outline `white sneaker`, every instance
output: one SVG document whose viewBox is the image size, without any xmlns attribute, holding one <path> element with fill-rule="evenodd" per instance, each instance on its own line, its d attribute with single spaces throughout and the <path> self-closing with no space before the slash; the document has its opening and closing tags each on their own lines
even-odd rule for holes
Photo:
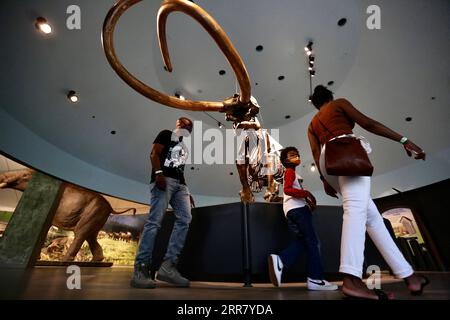
<svg viewBox="0 0 450 320">
<path fill-rule="evenodd" d="M 325 280 L 318 280 L 307 278 L 307 286 L 308 290 L 326 291 L 330 291 L 337 290 L 338 288 L 338 286 Z"/>
<path fill-rule="evenodd" d="M 281 277 L 283 268 L 283 264 L 279 256 L 274 254 L 270 254 L 268 258 L 268 262 L 269 274 L 271 282 L 273 285 L 279 287 L 281 284 Z"/>
</svg>

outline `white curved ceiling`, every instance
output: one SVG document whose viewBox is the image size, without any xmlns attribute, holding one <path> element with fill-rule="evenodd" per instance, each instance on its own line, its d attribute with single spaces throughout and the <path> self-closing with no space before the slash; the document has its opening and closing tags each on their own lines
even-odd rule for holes
<svg viewBox="0 0 450 320">
<path fill-rule="evenodd" d="M 450 177 L 449 163 L 450 77 L 450 4 L 447 0 L 421 1 L 381 1 L 381 30 L 369 30 L 366 26 L 368 1 L 296 0 L 275 1 L 261 0 L 195 1 L 213 16 L 227 33 L 244 60 L 251 78 L 252 92 L 261 106 L 261 116 L 265 127 L 279 129 L 280 144 L 299 146 L 306 165 L 312 162 L 305 128 L 315 109 L 308 103 L 309 81 L 303 46 L 313 39 L 317 70 L 313 85 L 335 81 L 330 87 L 338 97 L 346 97 L 356 105 L 361 111 L 414 140 L 429 153 L 427 162 L 417 163 L 406 156 L 399 145 L 364 132 L 373 145 L 372 159 L 375 165 L 376 195 L 386 194 L 393 187 L 406 190 Z M 154 103 L 131 89 L 112 70 L 103 53 L 100 36 L 103 19 L 114 1 L 98 0 L 80 0 L 76 3 L 81 9 L 81 30 L 67 30 L 66 25 L 66 10 L 72 1 L 23 0 L 2 2 L 0 17 L 2 22 L 0 60 L 2 75 L 0 94 L 0 148 L 2 152 L 30 165 L 61 178 L 104 193 L 147 203 L 146 184 L 149 178 L 148 153 L 154 138 L 160 130 L 173 128 L 176 119 L 183 115 L 202 122 L 203 129 L 218 127 L 212 117 L 224 123 L 223 114 L 186 112 Z M 191 99 L 219 101 L 234 94 L 236 83 L 230 67 L 214 43 L 195 21 L 177 12 L 168 18 L 168 41 L 174 72 L 170 74 L 164 71 L 156 36 L 156 15 L 160 1 L 145 0 L 126 12 L 119 22 L 115 38 L 117 52 L 124 65 L 140 79 L 157 89 L 173 95 L 176 90 Z M 219 202 L 228 197 L 235 199 L 239 186 L 237 173 L 232 164 L 197 164 L 187 167 L 186 174 L 192 192 L 208 202 Z M 53 26 L 54 33 L 46 38 L 34 30 L 33 21 L 38 16 L 45 16 Z M 306 182 L 312 190 L 321 190 L 317 175 L 303 169 Z M 67 90 L 76 90 L 80 96 L 79 104 L 70 104 L 66 98 Z M 348 22 L 341 28 L 336 22 L 344 16 Z M 254 49 L 259 45 L 263 46 L 262 52 Z M 405 117 L 412 117 L 412 122 L 406 122 Z M 219 70 L 225 70 L 225 75 L 219 75 Z"/>
</svg>

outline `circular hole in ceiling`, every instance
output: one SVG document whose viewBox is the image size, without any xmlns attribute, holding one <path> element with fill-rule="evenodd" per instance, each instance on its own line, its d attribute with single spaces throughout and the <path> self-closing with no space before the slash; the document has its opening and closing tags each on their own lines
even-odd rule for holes
<svg viewBox="0 0 450 320">
<path fill-rule="evenodd" d="M 406 116 L 405 121 L 409 122 L 412 121 L 412 117 L 407 117 Z"/>
<path fill-rule="evenodd" d="M 219 73 L 219 75 L 225 75 L 226 73 L 226 71 L 224 70 L 220 70 Z"/>
<path fill-rule="evenodd" d="M 342 18 L 340 19 L 339 20 L 337 23 L 339 27 L 340 25 L 341 27 L 345 25 L 347 21 L 347 20 L 346 18 Z"/>
<path fill-rule="evenodd" d="M 283 80 L 286 78 L 282 75 L 281 74 L 278 78 L 278 80 L 282 81 Z"/>
<path fill-rule="evenodd" d="M 286 115 L 285 118 L 286 119 L 290 119 L 292 117 L 290 115 Z"/>
<path fill-rule="evenodd" d="M 326 84 L 330 86 L 334 84 L 334 81 L 330 81 Z"/>
<path fill-rule="evenodd" d="M 116 135 L 116 131 L 114 130 L 113 129 L 110 133 L 114 135 L 115 133 Z"/>
<path fill-rule="evenodd" d="M 93 114 L 92 118 L 96 118 L 95 114 L 94 116 Z"/>
<path fill-rule="evenodd" d="M 433 96 L 432 98 L 431 96 L 431 100 L 435 100 L 437 98 Z"/>
<path fill-rule="evenodd" d="M 231 175 L 233 175 L 233 172 L 228 173 Z"/>
<path fill-rule="evenodd" d="M 257 86 L 258 84 L 256 81 L 255 85 Z"/>
<path fill-rule="evenodd" d="M 256 51 L 259 52 L 263 51 L 263 46 L 262 45 L 258 45 L 256 48 Z"/>
</svg>

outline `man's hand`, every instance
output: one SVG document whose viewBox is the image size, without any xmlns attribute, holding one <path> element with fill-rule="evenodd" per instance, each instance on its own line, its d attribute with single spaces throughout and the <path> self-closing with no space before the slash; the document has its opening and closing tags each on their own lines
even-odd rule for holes
<svg viewBox="0 0 450 320">
<path fill-rule="evenodd" d="M 325 191 L 327 195 L 332 196 L 330 197 L 338 198 L 336 190 L 325 180 L 323 180 L 324 188 Z"/>
<path fill-rule="evenodd" d="M 166 189 L 166 181 L 164 176 L 162 175 L 156 175 L 156 177 L 155 181 L 156 185 L 160 190 L 165 191 Z"/>
<path fill-rule="evenodd" d="M 424 151 L 419 147 L 412 142 L 412 141 L 409 140 L 403 145 L 409 157 L 411 157 L 413 152 L 415 155 L 415 159 L 420 159 L 425 160 L 426 155 Z"/>
</svg>

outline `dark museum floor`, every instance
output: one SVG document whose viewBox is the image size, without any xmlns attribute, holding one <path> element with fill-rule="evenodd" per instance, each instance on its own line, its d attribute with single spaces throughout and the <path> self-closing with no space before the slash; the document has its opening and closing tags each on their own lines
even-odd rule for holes
<svg viewBox="0 0 450 320">
<path fill-rule="evenodd" d="M 158 281 L 156 289 L 137 289 L 129 287 L 129 282 L 132 271 L 132 267 L 93 268 L 85 267 L 81 269 L 81 289 L 68 290 L 67 285 L 69 275 L 64 267 L 36 267 L 27 271 L 25 277 L 12 270 L 2 270 L 2 278 L 0 289 L 0 298 L 5 299 L 68 299 L 72 300 L 85 299 L 105 299 L 136 300 L 140 299 L 169 300 L 296 300 L 338 300 L 343 299 L 343 295 L 338 291 L 324 292 L 308 291 L 304 283 L 283 283 L 280 289 L 266 283 L 253 284 L 253 287 L 243 287 L 243 283 L 201 282 L 192 282 L 190 288 L 177 288 Z M 415 297 L 408 293 L 403 282 L 388 275 L 382 275 L 382 289 L 393 292 L 398 300 L 450 300 L 450 273 L 434 272 L 425 273 L 431 282 L 427 287 L 423 295 Z M 17 279 L 21 280 L 23 285 L 18 285 Z M 336 282 L 339 286 L 342 282 Z"/>
</svg>

